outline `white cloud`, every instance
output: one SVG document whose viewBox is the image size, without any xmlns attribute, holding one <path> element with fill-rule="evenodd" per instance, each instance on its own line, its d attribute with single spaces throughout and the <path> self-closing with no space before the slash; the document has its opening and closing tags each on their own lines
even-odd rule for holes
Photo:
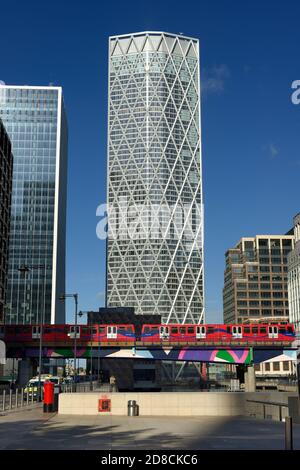
<svg viewBox="0 0 300 470">
<path fill-rule="evenodd" d="M 204 95 L 213 94 L 217 94 L 223 92 L 224 88 L 225 81 L 230 77 L 230 72 L 228 66 L 225 64 L 221 64 L 208 69 L 204 69 L 202 73 L 201 80 L 201 93 Z"/>
<path fill-rule="evenodd" d="M 272 158 L 276 157 L 279 153 L 279 151 L 278 147 L 277 147 L 272 143 L 270 143 L 269 146 L 269 150 Z"/>
</svg>

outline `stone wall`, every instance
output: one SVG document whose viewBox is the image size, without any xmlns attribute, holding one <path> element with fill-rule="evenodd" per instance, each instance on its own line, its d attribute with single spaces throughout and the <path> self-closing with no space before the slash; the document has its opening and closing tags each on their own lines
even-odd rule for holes
<svg viewBox="0 0 300 470">
<path fill-rule="evenodd" d="M 135 400 L 139 407 L 139 416 L 146 416 L 230 416 L 245 415 L 245 402 L 243 393 L 235 393 L 173 392 L 169 393 L 165 392 L 153 393 L 146 392 L 140 393 L 111 393 L 103 394 L 94 392 L 92 393 L 83 393 L 61 394 L 59 398 L 59 414 L 98 415 L 98 399 L 105 398 L 111 399 L 111 412 L 106 414 L 127 416 L 127 400 Z"/>
<path fill-rule="evenodd" d="M 139 416 L 250 416 L 261 419 L 283 420 L 287 415 L 292 416 L 295 422 L 299 422 L 298 403 L 297 394 L 278 392 L 264 392 L 248 393 L 238 392 L 234 393 L 212 392 L 166 392 L 152 393 L 148 392 L 138 393 L 131 392 L 127 393 L 113 393 L 90 392 L 85 393 L 59 394 L 59 414 L 95 415 L 102 414 L 98 412 L 98 401 L 102 398 L 111 399 L 111 411 L 103 414 L 126 416 L 128 400 L 135 400 L 139 407 Z M 258 403 L 252 400 L 265 402 Z M 276 404 L 282 404 L 281 408 Z"/>
</svg>

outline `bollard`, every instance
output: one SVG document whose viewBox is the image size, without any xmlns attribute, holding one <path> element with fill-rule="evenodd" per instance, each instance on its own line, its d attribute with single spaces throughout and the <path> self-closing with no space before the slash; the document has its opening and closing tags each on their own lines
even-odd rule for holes
<svg viewBox="0 0 300 470">
<path fill-rule="evenodd" d="M 5 411 L 6 405 L 6 392 L 7 391 L 3 390 L 3 407 L 2 405 L 3 411 Z"/>
<path fill-rule="evenodd" d="M 24 405 L 24 390 L 25 389 L 21 388 L 21 407 L 25 406 Z"/>
<path fill-rule="evenodd" d="M 17 409 L 18 405 L 18 388 L 16 388 L 15 395 L 15 406 Z"/>
<path fill-rule="evenodd" d="M 11 411 L 12 407 L 12 390 L 10 390 L 9 401 L 9 408 Z"/>
<path fill-rule="evenodd" d="M 293 450 L 293 437 L 292 418 L 290 417 L 286 417 L 285 420 L 285 450 Z"/>
<path fill-rule="evenodd" d="M 29 394 L 28 387 L 27 387 L 26 402 L 27 407 L 29 404 Z"/>
</svg>

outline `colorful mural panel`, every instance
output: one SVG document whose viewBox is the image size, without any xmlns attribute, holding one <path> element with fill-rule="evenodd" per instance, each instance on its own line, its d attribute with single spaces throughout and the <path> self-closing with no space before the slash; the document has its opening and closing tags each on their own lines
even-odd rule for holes
<svg viewBox="0 0 300 470">
<path fill-rule="evenodd" d="M 77 358 L 119 358 L 134 359 L 176 361 L 206 362 L 239 364 L 249 364 L 252 362 L 257 363 L 276 360 L 279 361 L 296 361 L 297 351 L 296 349 L 279 348 L 275 349 L 227 348 L 197 348 L 193 347 L 177 348 L 143 348 L 139 349 L 133 348 L 128 349 L 116 348 L 103 348 L 99 349 L 81 348 L 77 348 Z M 43 357 L 54 358 L 72 358 L 75 351 L 71 348 L 54 348 L 44 347 L 42 350 Z M 23 358 L 34 358 L 39 356 L 39 348 L 28 348 L 20 349 L 8 348 L 7 353 L 7 357 Z"/>
</svg>

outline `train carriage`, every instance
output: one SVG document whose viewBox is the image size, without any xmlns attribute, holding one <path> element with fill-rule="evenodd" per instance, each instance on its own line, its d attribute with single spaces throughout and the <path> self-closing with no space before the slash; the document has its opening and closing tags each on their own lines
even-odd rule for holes
<svg viewBox="0 0 300 470">
<path fill-rule="evenodd" d="M 189 344 L 212 343 L 231 344 L 237 343 L 241 344 L 256 343 L 291 343 L 295 338 L 295 333 L 293 325 L 285 323 L 279 323 L 275 324 L 234 324 L 230 325 L 224 324 L 215 324 L 197 325 L 187 324 L 183 325 L 175 324 L 168 324 L 156 325 L 146 324 L 142 326 L 141 342 L 147 344 Z"/>
<path fill-rule="evenodd" d="M 65 345 L 73 344 L 75 337 L 80 345 L 91 343 L 106 345 L 120 344 L 128 345 L 137 343 L 143 345 L 159 344 L 178 345 L 202 345 L 219 344 L 225 345 L 242 344 L 291 344 L 295 339 L 295 333 L 294 326 L 285 322 L 280 323 L 230 324 L 202 324 L 198 325 L 192 324 L 146 324 L 142 325 L 141 337 L 136 337 L 134 324 L 112 324 L 74 325 L 43 325 L 42 332 L 42 338 L 43 344 Z M 41 329 L 39 325 L 0 325 L 0 338 L 9 343 L 33 343 L 40 338 Z"/>
</svg>

